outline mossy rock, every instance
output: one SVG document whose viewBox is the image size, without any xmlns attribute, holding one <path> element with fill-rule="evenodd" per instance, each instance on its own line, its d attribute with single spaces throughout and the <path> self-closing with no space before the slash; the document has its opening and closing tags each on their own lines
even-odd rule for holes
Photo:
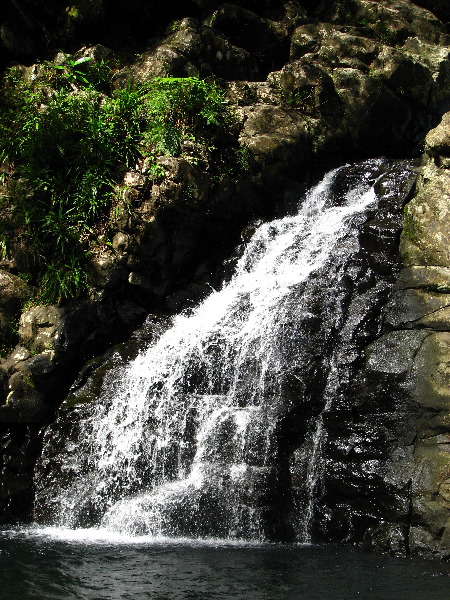
<svg viewBox="0 0 450 600">
<path fill-rule="evenodd" d="M 417 195 L 405 208 L 406 219 L 400 242 L 400 251 L 406 266 L 441 266 L 446 267 L 450 265 L 450 232 L 448 226 L 450 215 L 450 173 L 443 169 L 439 169 L 429 163 L 424 170 L 422 177 L 422 184 Z"/>
</svg>

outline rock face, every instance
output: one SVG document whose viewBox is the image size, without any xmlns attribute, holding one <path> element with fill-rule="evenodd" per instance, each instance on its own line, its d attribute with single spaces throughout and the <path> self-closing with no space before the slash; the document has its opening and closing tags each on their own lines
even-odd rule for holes
<svg viewBox="0 0 450 600">
<path fill-rule="evenodd" d="M 438 553 L 448 553 L 450 537 L 450 500 L 448 492 L 450 480 L 450 427 L 449 419 L 450 397 L 450 333 L 449 290 L 450 286 L 449 223 L 449 165 L 447 157 L 450 153 L 448 130 L 450 114 L 446 113 L 439 126 L 427 134 L 425 155 L 416 195 L 406 207 L 406 221 L 401 240 L 401 252 L 405 267 L 400 274 L 397 291 L 391 304 L 387 306 L 386 322 L 398 330 L 411 335 L 421 335 L 414 345 L 411 367 L 405 382 L 410 395 L 410 407 L 416 414 L 411 431 L 411 444 L 412 460 L 408 464 L 411 490 L 409 545 L 414 549 L 430 548 Z M 398 308 L 402 303 L 406 309 L 399 315 Z"/>
<path fill-rule="evenodd" d="M 323 539 L 363 539 L 367 547 L 394 553 L 402 552 L 421 553 L 446 557 L 449 553 L 450 505 L 448 495 L 450 471 L 449 448 L 450 373 L 449 368 L 449 308 L 448 206 L 447 135 L 448 113 L 439 126 L 427 134 L 425 154 L 413 198 L 405 207 L 405 222 L 400 241 L 400 258 L 403 264 L 385 307 L 381 334 L 367 346 L 365 363 L 355 378 L 346 401 L 327 415 L 326 470 L 316 525 L 318 535 Z"/>
<path fill-rule="evenodd" d="M 0 365 L 1 386 L 0 427 L 4 452 L 0 500 L 4 522 L 30 517 L 32 469 L 40 444 L 39 429 L 50 421 L 84 362 L 125 338 L 152 309 L 170 313 L 186 306 L 219 280 L 217 265 L 232 252 L 244 227 L 254 218 L 266 217 L 283 208 L 330 165 L 374 155 L 417 156 L 426 134 L 426 151 L 414 198 L 407 206 L 399 250 L 404 266 L 384 313 L 384 325 L 366 351 L 367 360 L 352 385 L 350 403 L 329 416 L 329 469 L 324 478 L 324 491 L 315 528 L 318 538 L 365 540 L 368 545 L 395 551 L 428 549 L 442 555 L 449 538 L 448 513 L 448 397 L 446 391 L 448 373 L 449 263 L 448 219 L 450 171 L 449 114 L 433 129 L 450 107 L 450 17 L 446 2 L 387 0 L 376 3 L 366 0 L 315 2 L 241 0 L 233 3 L 205 0 L 166 3 L 163 8 L 155 2 L 75 2 L 68 13 L 50 1 L 43 10 L 32 0 L 23 3 L 23 11 L 7 0 L 0 22 L 0 44 L 8 59 L 29 62 L 51 51 L 43 41 L 56 26 L 65 33 L 59 42 L 69 51 L 86 42 L 125 46 L 141 52 L 134 62 L 115 73 L 116 87 L 158 76 L 220 76 L 235 112 L 241 159 L 249 170 L 238 173 L 230 163 L 217 183 L 207 156 L 199 155 L 195 146 L 184 148 L 181 158 L 161 157 L 165 178 L 159 182 L 146 171 L 145 161 L 124 175 L 124 197 L 117 207 L 113 242 L 92 257 L 90 296 L 62 306 L 29 308 L 22 316 L 17 332 L 10 325 L 31 292 L 18 276 L 21 260 L 1 262 L 0 332 L 15 349 Z M 366 228 L 366 248 L 373 265 L 391 275 L 396 270 L 401 214 L 372 220 Z M 344 432 L 332 423 L 347 422 L 351 413 L 354 423 Z M 383 256 L 376 239 L 382 236 L 391 255 Z"/>
</svg>

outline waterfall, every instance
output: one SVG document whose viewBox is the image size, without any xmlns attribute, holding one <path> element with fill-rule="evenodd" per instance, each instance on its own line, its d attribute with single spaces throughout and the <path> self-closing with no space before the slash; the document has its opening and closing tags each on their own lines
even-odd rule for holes
<svg viewBox="0 0 450 600">
<path fill-rule="evenodd" d="M 301 200 L 297 213 L 260 225 L 243 251 L 231 279 L 190 312 L 176 316 L 171 326 L 129 363 L 108 372 L 98 401 L 77 406 L 68 416 L 71 423 L 67 434 L 57 436 L 58 421 L 47 430 L 36 477 L 36 513 L 45 522 L 66 527 L 96 526 L 127 534 L 210 536 L 257 540 L 281 535 L 292 508 L 290 457 L 301 446 L 306 475 L 297 487 L 302 489 L 300 524 L 296 529 L 306 540 L 320 473 L 320 455 L 324 428 L 321 416 L 332 401 L 336 387 L 334 363 L 339 340 L 348 323 L 349 289 L 361 274 L 351 260 L 360 253 L 359 228 L 377 205 L 376 183 L 388 169 L 387 161 L 378 158 L 355 168 L 345 167 L 332 171 Z"/>
</svg>

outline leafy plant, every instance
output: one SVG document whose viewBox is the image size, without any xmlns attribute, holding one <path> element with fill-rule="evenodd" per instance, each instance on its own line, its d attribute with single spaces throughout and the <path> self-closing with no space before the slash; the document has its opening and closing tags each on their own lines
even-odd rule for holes
<svg viewBox="0 0 450 600">
<path fill-rule="evenodd" d="M 62 298 L 74 297 L 80 294 L 86 287 L 87 279 L 86 265 L 82 255 L 74 253 L 66 255 L 64 258 L 56 258 L 49 264 L 44 273 L 41 280 L 41 288 L 40 301 L 51 303 Z"/>
<path fill-rule="evenodd" d="M 214 83 L 194 77 L 186 78 L 156 78 L 142 89 L 146 117 L 149 123 L 145 136 L 145 141 L 160 154 L 177 155 L 180 151 L 181 143 L 183 139 L 213 140 L 221 135 L 231 119 L 224 101 L 224 92 Z"/>
<path fill-rule="evenodd" d="M 180 28 L 180 20 L 175 20 L 171 22 L 168 28 L 169 32 L 174 33 Z"/>
<path fill-rule="evenodd" d="M 240 146 L 236 152 L 236 160 L 239 170 L 245 171 L 249 171 L 253 154 L 249 147 L 246 145 L 242 145 L 244 146 Z"/>
<path fill-rule="evenodd" d="M 55 65 L 55 69 L 62 71 L 61 75 L 71 84 L 78 84 L 89 85 L 89 80 L 86 75 L 86 74 L 80 67 L 80 65 L 92 60 L 91 57 L 86 56 L 74 61 L 66 56 L 66 65 Z"/>
<path fill-rule="evenodd" d="M 14 211 L 7 224 L 4 218 L 2 224 L 16 229 L 24 242 L 32 249 L 40 264 L 40 281 L 43 296 L 48 302 L 77 295 L 86 284 L 86 277 L 81 272 L 86 270 L 85 241 L 91 229 L 106 211 L 111 201 L 120 165 L 131 165 L 139 153 L 138 146 L 140 138 L 139 100 L 136 94 L 121 91 L 107 98 L 90 86 L 75 93 L 62 87 L 50 91 L 45 86 L 9 79 L 3 98 L 3 111 L 0 118 L 0 161 L 12 165 L 17 184 L 9 186 L 10 201 Z"/>
<path fill-rule="evenodd" d="M 6 358 L 10 353 L 12 351 L 18 340 L 19 317 L 17 314 L 8 322 L 7 326 L 2 326 L 0 329 L 0 359 Z"/>
<path fill-rule="evenodd" d="M 0 250 L 4 256 L 7 251 L 6 240 L 12 237 L 26 246 L 33 255 L 37 266 L 36 281 L 40 287 L 41 299 L 50 302 L 79 295 L 87 285 L 89 239 L 114 205 L 114 194 L 123 169 L 134 165 L 143 157 L 147 157 L 148 172 L 160 178 L 165 172 L 156 161 L 158 155 L 179 155 L 184 140 L 192 140 L 207 147 L 220 147 L 232 118 L 224 101 L 224 93 L 215 83 L 194 78 L 157 78 L 143 86 L 112 91 L 104 76 L 111 71 L 101 63 L 95 63 L 87 57 L 74 60 L 66 56 L 63 65 L 48 63 L 38 66 L 34 79 L 28 81 L 20 70 L 12 69 L 7 75 L 0 100 L 0 163 L 7 166 L 12 175 L 7 178 L 8 210 L 0 206 Z"/>
</svg>

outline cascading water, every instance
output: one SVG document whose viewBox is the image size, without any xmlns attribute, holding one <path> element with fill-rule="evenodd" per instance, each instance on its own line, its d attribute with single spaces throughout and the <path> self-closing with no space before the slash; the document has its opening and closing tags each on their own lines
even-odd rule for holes
<svg viewBox="0 0 450 600">
<path fill-rule="evenodd" d="M 36 475 L 36 515 L 41 521 L 65 527 L 96 526 L 128 534 L 211 536 L 253 539 L 288 537 L 294 531 L 307 540 L 319 474 L 320 450 L 323 426 L 320 416 L 331 402 L 338 385 L 334 364 L 340 341 L 348 325 L 349 291 L 352 279 L 364 277 L 352 261 L 360 251 L 358 227 L 367 220 L 367 212 L 377 207 L 376 181 L 386 173 L 387 160 L 372 160 L 358 167 L 340 194 L 334 184 L 347 168 L 331 171 L 302 201 L 298 214 L 260 225 L 237 263 L 233 278 L 190 313 L 177 316 L 171 327 L 129 364 L 107 374 L 100 397 L 95 403 L 80 404 L 66 414 L 72 423 L 64 435 L 58 434 L 59 421 L 48 429 Z M 293 484 L 288 461 L 295 448 L 302 448 L 296 462 L 304 465 L 304 479 Z M 297 502 L 297 523 L 286 525 L 292 514 L 292 485 L 301 490 L 302 500 Z M 408 168 L 395 166 L 398 178 L 406 178 Z"/>
</svg>

